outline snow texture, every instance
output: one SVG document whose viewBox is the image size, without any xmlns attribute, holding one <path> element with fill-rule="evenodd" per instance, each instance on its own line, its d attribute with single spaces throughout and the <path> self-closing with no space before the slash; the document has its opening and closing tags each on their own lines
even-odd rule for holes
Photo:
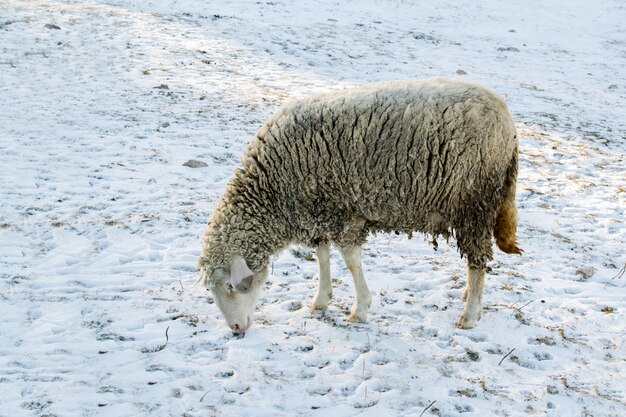
<svg viewBox="0 0 626 417">
<path fill-rule="evenodd" d="M 298 416 L 509 416 L 528 415 L 605 417 L 626 415 L 626 277 L 623 269 L 626 263 L 626 72 L 626 6 L 623 1 L 386 1 L 221 1 L 191 0 L 3 1 L 0 11 L 0 416 Z M 496 253 L 486 280 L 483 317 L 474 330 L 458 330 L 453 325 L 461 310 L 464 267 L 453 241 L 434 250 L 421 236 L 372 235 L 364 251 L 365 272 L 374 299 L 367 324 L 349 324 L 345 320 L 354 297 L 349 273 L 335 250 L 331 257 L 335 296 L 326 315 L 310 315 L 308 307 L 316 286 L 314 251 L 292 247 L 272 260 L 271 275 L 252 328 L 243 339 L 233 338 L 206 290 L 195 285 L 195 265 L 205 224 L 249 140 L 263 121 L 288 99 L 381 80 L 423 78 L 435 75 L 455 75 L 486 85 L 506 98 L 520 134 L 519 240 L 526 253 L 521 257 Z M 207 163 L 207 168 L 183 166 L 190 160 Z"/>
</svg>

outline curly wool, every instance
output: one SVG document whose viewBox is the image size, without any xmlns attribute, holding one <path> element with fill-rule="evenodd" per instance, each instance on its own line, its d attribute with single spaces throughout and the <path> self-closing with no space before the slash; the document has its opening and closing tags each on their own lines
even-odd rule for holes
<svg viewBox="0 0 626 417">
<path fill-rule="evenodd" d="M 261 127 L 251 142 L 222 199 L 212 216 L 205 234 L 200 266 L 226 267 L 234 256 L 242 256 L 253 270 L 259 271 L 268 265 L 269 256 L 292 242 L 315 247 L 324 242 L 334 242 L 340 246 L 362 245 L 370 232 L 415 232 L 456 237 L 461 255 L 467 256 L 471 265 L 481 266 L 493 257 L 491 239 L 499 209 L 506 198 L 514 197 L 517 172 L 517 141 L 515 127 L 503 99 L 481 86 L 456 79 L 432 78 L 427 80 L 385 82 L 306 98 L 286 104 Z"/>
</svg>

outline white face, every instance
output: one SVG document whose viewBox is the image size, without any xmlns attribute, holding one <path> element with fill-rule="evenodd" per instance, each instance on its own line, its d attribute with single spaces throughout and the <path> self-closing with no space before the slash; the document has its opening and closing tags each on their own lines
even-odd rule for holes
<svg viewBox="0 0 626 417">
<path fill-rule="evenodd" d="M 255 273 L 245 267 L 242 272 L 242 268 L 235 263 L 229 270 L 219 268 L 212 270 L 208 269 L 204 272 L 211 275 L 205 277 L 213 294 L 215 301 L 227 322 L 228 326 L 232 329 L 235 334 L 243 334 L 250 327 L 254 320 L 253 315 L 263 286 L 267 279 L 268 271 L 265 269 L 259 273 Z"/>
</svg>

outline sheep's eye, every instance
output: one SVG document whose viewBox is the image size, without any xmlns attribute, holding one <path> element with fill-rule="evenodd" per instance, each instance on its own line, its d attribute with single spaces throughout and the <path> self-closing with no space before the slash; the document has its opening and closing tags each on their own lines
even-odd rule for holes
<svg viewBox="0 0 626 417">
<path fill-rule="evenodd" d="M 230 292 L 234 291 L 233 285 L 229 282 L 227 282 L 226 286 L 228 291 Z"/>
</svg>

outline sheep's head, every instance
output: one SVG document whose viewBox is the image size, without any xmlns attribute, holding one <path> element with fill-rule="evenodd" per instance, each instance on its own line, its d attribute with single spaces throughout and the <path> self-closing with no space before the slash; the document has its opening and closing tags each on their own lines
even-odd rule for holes
<svg viewBox="0 0 626 417">
<path fill-rule="evenodd" d="M 259 272 L 252 271 L 242 257 L 234 257 L 229 268 L 213 268 L 209 265 L 205 265 L 201 270 L 201 278 L 212 291 L 215 301 L 229 326 L 235 334 L 244 334 L 253 322 L 253 314 L 263 285 L 267 279 L 268 272 L 266 268 Z"/>
</svg>

